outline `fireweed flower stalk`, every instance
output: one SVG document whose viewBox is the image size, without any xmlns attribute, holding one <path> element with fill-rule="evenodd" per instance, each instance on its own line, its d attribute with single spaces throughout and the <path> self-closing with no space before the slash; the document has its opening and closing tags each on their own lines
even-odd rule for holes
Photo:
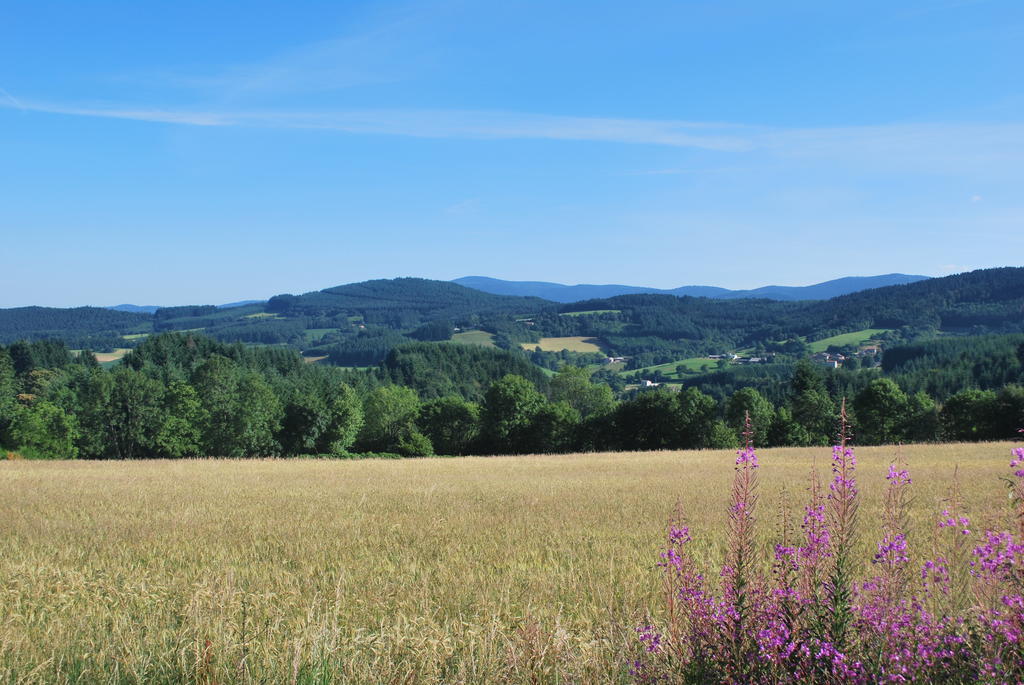
<svg viewBox="0 0 1024 685">
<path fill-rule="evenodd" d="M 722 639 L 719 621 L 721 605 L 705 587 L 705 582 L 690 551 L 691 535 L 680 508 L 678 504 L 670 522 L 667 546 L 658 565 L 663 569 L 667 615 L 667 625 L 663 633 L 655 625 L 645 625 L 636 629 L 644 651 L 643 658 L 633 662 L 630 671 L 638 683 L 651 683 L 663 681 L 668 674 L 685 674 L 683 679 L 689 682 L 703 682 L 716 679 L 716 664 Z"/>
<path fill-rule="evenodd" d="M 779 647 L 783 648 L 783 652 L 788 652 L 794 629 L 800 619 L 803 609 L 798 586 L 800 579 L 798 573 L 800 569 L 798 557 L 799 548 L 793 543 L 789 508 L 784 504 L 781 511 L 782 541 L 774 546 L 774 561 L 772 565 L 773 586 L 770 590 L 771 594 L 770 600 L 776 602 L 778 615 L 776 622 L 769 631 L 762 630 L 759 635 L 759 642 L 762 652 L 779 652 Z M 772 640 L 778 643 L 774 649 L 765 643 Z M 784 503 L 788 501 L 787 492 L 783 490 L 782 497 Z"/>
<path fill-rule="evenodd" d="M 985 531 L 983 543 L 972 551 L 971 574 L 975 581 L 975 595 L 981 610 L 980 616 L 982 647 L 985 654 L 983 674 L 988 677 L 1009 669 L 1023 677 L 1020 681 L 1024 683 L 1024 448 L 1012 449 L 1010 467 L 1014 473 L 1009 482 L 1015 506 L 1018 529 L 1017 537 L 1008 532 Z"/>
<path fill-rule="evenodd" d="M 1017 511 L 1017 520 L 1018 528 L 1017 535 L 1024 541 L 1024 447 L 1013 449 L 1010 466 L 1014 471 L 1014 478 L 1011 482 L 1011 495 L 1015 500 Z M 1024 428 L 1019 432 L 1024 433 Z"/>
<path fill-rule="evenodd" d="M 908 502 L 907 490 L 912 480 L 900 459 L 889 466 L 883 512 L 883 537 L 872 560 L 877 575 L 862 584 L 856 598 L 857 632 L 870 635 L 879 645 L 883 663 L 896 652 L 904 639 L 900 632 L 914 624 L 905 601 L 909 582 L 908 564 L 909 560 L 906 533 L 906 510 Z M 900 667 L 904 666 L 897 653 L 895 660 Z"/>
<path fill-rule="evenodd" d="M 917 580 L 919 590 L 900 604 L 888 608 L 887 614 L 880 614 L 867 600 L 860 612 L 863 632 L 886 630 L 891 637 L 885 641 L 884 662 L 878 665 L 878 670 L 895 677 L 926 679 L 935 682 L 971 682 L 980 679 L 976 655 L 970 644 L 973 622 L 969 619 L 973 610 L 969 575 L 970 521 L 963 513 L 964 505 L 960 492 L 958 475 L 955 471 L 953 484 L 944 509 L 937 521 L 935 555 L 921 566 Z"/>
<path fill-rule="evenodd" d="M 737 452 L 728 518 L 728 544 L 725 564 L 721 570 L 722 589 L 715 618 L 720 639 L 717 646 L 720 668 L 717 680 L 736 683 L 757 682 L 773 682 L 776 678 L 774 672 L 780 659 L 791 652 L 791 622 L 786 611 L 789 591 L 777 587 L 773 593 L 762 570 L 763 561 L 758 553 L 755 537 L 759 461 L 752 442 L 754 432 L 748 414 L 745 418 L 745 447 Z M 786 559 L 790 550 L 784 545 L 775 552 L 779 571 L 792 561 Z"/>
<path fill-rule="evenodd" d="M 874 674 L 878 679 L 893 682 L 920 680 L 937 681 L 948 680 L 956 672 L 955 659 L 963 641 L 948 620 L 935 618 L 917 597 L 911 596 L 911 583 L 909 547 L 906 535 L 911 477 L 900 457 L 889 468 L 883 511 L 883 536 L 871 561 L 878 575 L 861 584 L 855 599 L 852 639 L 857 642 L 857 651 L 863 655 L 865 672 Z M 974 675 L 969 672 L 956 674 L 955 680 Z"/>
<path fill-rule="evenodd" d="M 851 556 L 854 543 L 856 518 L 858 506 L 858 490 L 855 476 L 856 460 L 853 449 L 847 445 L 849 432 L 846 407 L 844 398 L 841 410 L 841 425 L 838 444 L 833 447 L 832 468 L 833 477 L 827 498 L 827 526 L 830 532 L 831 568 L 825 586 L 825 592 L 829 617 L 825 639 L 841 651 L 845 648 L 848 627 L 853 619 L 852 605 L 854 580 L 853 575 L 854 561 Z"/>
<path fill-rule="evenodd" d="M 822 576 L 827 559 L 831 556 L 831 537 L 826 524 L 825 505 L 820 482 L 816 469 L 812 469 L 809 504 L 805 508 L 805 513 L 801 527 L 804 534 L 804 544 L 797 549 L 797 561 L 800 578 L 799 593 L 806 603 L 818 607 L 818 596 L 822 583 Z"/>
<path fill-rule="evenodd" d="M 782 544 L 776 546 L 773 597 L 775 605 L 768 608 L 767 615 L 775 614 L 774 620 L 758 635 L 762 658 L 774 663 L 782 672 L 798 680 L 808 680 L 814 672 L 830 672 L 830 667 L 821 667 L 817 662 L 823 658 L 829 663 L 836 656 L 823 638 L 826 614 L 820 596 L 824 573 L 831 555 L 829 531 L 826 526 L 825 502 L 816 469 L 812 467 L 809 491 L 809 503 L 805 506 L 801 529 L 803 534 L 802 545 L 790 546 L 785 536 Z"/>
<path fill-rule="evenodd" d="M 878 570 L 877 580 L 879 599 L 891 606 L 904 599 L 909 583 L 907 531 L 907 511 L 909 504 L 909 489 L 911 479 L 901 456 L 890 465 L 887 477 L 887 486 L 882 517 L 884 529 L 883 539 L 878 543 L 877 550 L 872 562 Z"/>
<path fill-rule="evenodd" d="M 737 452 L 728 521 L 729 537 L 726 566 L 721 571 L 723 595 L 721 614 L 730 651 L 729 677 L 741 681 L 753 675 L 752 667 L 756 664 L 758 648 L 755 638 L 757 631 L 755 616 L 764 610 L 764 581 L 757 573 L 756 547 L 754 538 L 758 461 L 752 441 L 754 433 L 748 412 L 745 416 L 745 447 Z"/>
<path fill-rule="evenodd" d="M 955 473 L 949 496 L 937 522 L 937 530 L 939 541 L 934 559 L 926 562 L 921 571 L 922 589 L 926 603 L 933 612 L 954 616 L 962 616 L 974 600 L 970 572 L 972 535 L 970 521 L 965 512 L 965 508 L 960 488 L 958 468 Z"/>
<path fill-rule="evenodd" d="M 638 682 L 653 682 L 666 678 L 695 682 L 768 682 L 758 642 L 760 638 L 770 639 L 762 628 L 772 623 L 768 613 L 771 605 L 766 595 L 764 578 L 759 574 L 754 536 L 758 459 L 748 436 L 753 434 L 747 418 L 747 446 L 737 452 L 729 513 L 729 540 L 725 564 L 721 570 L 721 597 L 716 597 L 708 588 L 689 550 L 690 532 L 677 512 L 671 525 L 667 548 L 661 555 L 665 579 L 668 624 L 663 634 L 651 626 L 643 626 L 637 630 L 645 650 L 642 660 L 634 662 L 630 670 Z"/>
</svg>

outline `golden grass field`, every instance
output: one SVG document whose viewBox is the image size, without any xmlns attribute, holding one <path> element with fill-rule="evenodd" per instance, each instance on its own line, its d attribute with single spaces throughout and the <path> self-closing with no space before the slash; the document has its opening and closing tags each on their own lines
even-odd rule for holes
<svg viewBox="0 0 1024 685">
<path fill-rule="evenodd" d="M 98 462 L 0 462 L 0 681 L 14 683 L 242 682 L 473 683 L 526 682 L 600 683 L 628 681 L 627 664 L 638 652 L 633 627 L 660 607 L 657 561 L 667 518 L 678 496 L 686 509 L 699 553 L 712 565 L 723 556 L 725 514 L 734 457 L 730 451 L 705 451 L 411 460 L 325 461 L 310 460 Z M 1000 476 L 1008 475 L 1009 443 L 903 447 L 914 480 L 911 543 L 918 558 L 925 555 L 956 464 L 975 529 L 1008 527 L 1011 514 Z M 759 515 L 765 552 L 774 541 L 781 503 L 789 501 L 798 519 L 812 462 L 828 477 L 830 449 L 762 449 Z M 860 448 L 858 476 L 863 495 L 860 543 L 866 560 L 874 546 L 884 475 L 896 448 Z"/>
<path fill-rule="evenodd" d="M 539 347 L 543 351 L 548 351 L 557 352 L 564 350 L 585 353 L 595 352 L 600 353 L 601 351 L 600 347 L 593 342 L 594 338 L 590 337 L 572 336 L 567 337 L 545 337 L 534 343 L 521 343 L 521 347 L 526 350 L 532 351 Z"/>
<path fill-rule="evenodd" d="M 120 360 L 131 350 L 128 348 L 117 348 L 109 353 L 94 353 L 96 360 L 100 363 L 108 363 Z"/>
</svg>

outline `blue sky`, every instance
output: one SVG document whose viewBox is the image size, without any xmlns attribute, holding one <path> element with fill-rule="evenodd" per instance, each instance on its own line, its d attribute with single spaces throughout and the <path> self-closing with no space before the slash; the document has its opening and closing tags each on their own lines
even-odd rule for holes
<svg viewBox="0 0 1024 685">
<path fill-rule="evenodd" d="M 935 275 L 1024 262 L 1024 4 L 1017 0 L 870 0 L 854 3 L 749 0 L 428 2 L 37 2 L 0 5 L 0 306 L 218 303 L 406 275 L 445 279 L 474 274 L 519 280 L 675 286 L 699 283 L 742 289 L 769 284 L 802 285 L 842 276 L 899 272 Z"/>
</svg>

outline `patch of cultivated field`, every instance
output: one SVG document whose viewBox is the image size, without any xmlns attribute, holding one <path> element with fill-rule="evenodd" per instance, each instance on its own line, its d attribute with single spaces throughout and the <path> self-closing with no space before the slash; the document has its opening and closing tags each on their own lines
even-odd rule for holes
<svg viewBox="0 0 1024 685">
<path fill-rule="evenodd" d="M 103 352 L 93 353 L 97 361 L 102 364 L 108 364 L 121 360 L 130 350 L 130 348 L 116 348 L 111 352 L 107 353 Z"/>
<path fill-rule="evenodd" d="M 688 514 L 697 549 L 711 567 L 724 555 L 727 497 L 736 456 L 729 450 L 482 458 L 354 461 L 268 460 L 256 461 L 0 462 L 0 680 L 7 682 L 399 682 L 403 683 L 628 682 L 627 664 L 639 654 L 634 629 L 649 612 L 660 613 L 658 556 L 666 521 L 677 497 Z M 1007 528 L 1012 518 L 1001 476 L 1008 473 L 1010 443 L 903 447 L 912 475 L 911 552 L 916 562 L 929 552 L 936 519 L 957 465 L 974 530 Z M 827 478 L 830 449 L 805 448 L 761 450 L 760 537 L 766 560 L 784 503 L 799 521 L 809 467 L 814 463 Z M 866 561 L 875 549 L 885 473 L 896 448 L 860 448 L 858 478 L 863 495 L 858 545 Z"/>
<path fill-rule="evenodd" d="M 544 351 L 549 351 L 558 352 L 562 350 L 566 350 L 585 353 L 592 352 L 601 352 L 600 348 L 591 337 L 569 336 L 571 337 L 549 337 L 541 338 L 539 342 L 532 343 L 521 343 L 522 348 L 526 350 L 531 351 L 539 347 Z"/>
<path fill-rule="evenodd" d="M 823 352 L 830 346 L 860 345 L 867 344 L 876 337 L 891 330 L 892 329 L 884 329 L 872 328 L 839 335 L 808 343 L 809 349 L 813 352 Z"/>
<path fill-rule="evenodd" d="M 453 334 L 451 341 L 466 344 L 473 344 L 488 347 L 496 347 L 493 334 L 480 330 L 472 330 Z"/>
</svg>

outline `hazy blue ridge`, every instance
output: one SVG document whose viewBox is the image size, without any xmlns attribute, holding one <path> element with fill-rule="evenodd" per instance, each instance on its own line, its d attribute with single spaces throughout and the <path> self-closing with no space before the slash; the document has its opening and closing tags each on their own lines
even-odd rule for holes
<svg viewBox="0 0 1024 685">
<path fill-rule="evenodd" d="M 245 300 L 218 305 L 216 306 L 220 309 L 226 309 L 240 307 L 249 305 L 254 304 L 260 304 L 265 302 L 265 300 Z"/>
<path fill-rule="evenodd" d="M 913 283 L 931 278 L 927 276 L 894 273 L 884 275 L 864 277 L 846 277 L 806 286 L 779 286 L 771 285 L 749 290 L 733 290 L 711 286 L 684 286 L 673 289 L 664 289 L 616 284 L 596 285 L 587 284 L 567 285 L 550 282 L 526 281 L 509 281 L 479 276 L 470 276 L 454 279 L 454 283 L 492 294 L 520 296 L 532 296 L 562 303 L 567 303 L 632 294 L 664 294 L 722 299 L 759 298 L 786 301 L 811 300 L 823 300 L 868 289 Z"/>
<path fill-rule="evenodd" d="M 106 309 L 134 313 L 138 313 L 151 314 L 162 307 L 155 305 L 145 305 L 123 304 L 104 307 Z"/>
<path fill-rule="evenodd" d="M 106 309 L 125 312 L 151 314 L 164 307 L 153 305 L 120 304 L 118 305 L 103 307 Z M 220 309 L 226 309 L 239 307 L 266 302 L 264 300 L 242 300 L 244 301 L 232 302 L 215 306 Z"/>
</svg>

